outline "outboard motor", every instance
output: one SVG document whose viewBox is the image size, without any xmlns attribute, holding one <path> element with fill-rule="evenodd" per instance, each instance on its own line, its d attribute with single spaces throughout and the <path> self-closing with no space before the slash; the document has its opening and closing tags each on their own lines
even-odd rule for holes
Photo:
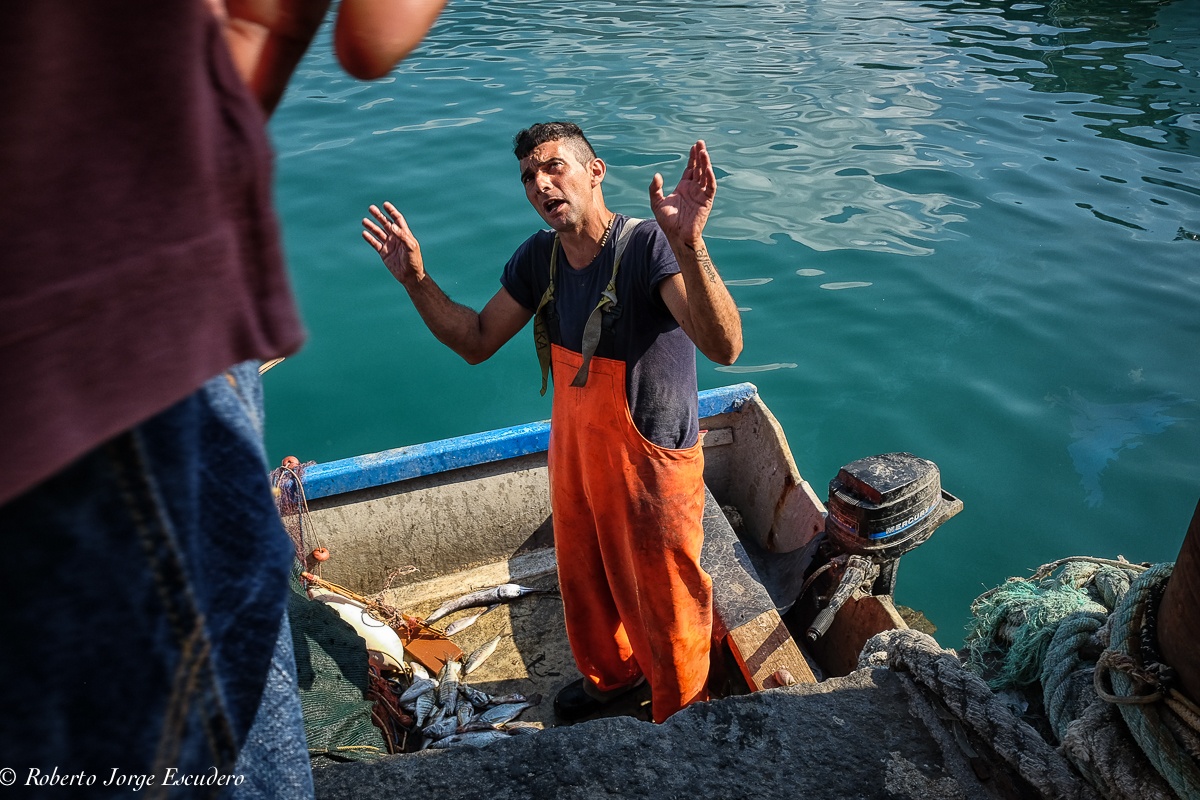
<svg viewBox="0 0 1200 800">
<path fill-rule="evenodd" d="M 962 501 L 941 489 L 939 470 L 934 463 L 907 453 L 890 453 L 860 459 L 844 466 L 830 483 L 825 526 L 826 545 L 836 553 L 826 566 L 842 566 L 842 576 L 826 607 L 816 617 L 806 633 L 814 641 L 826 632 L 837 612 L 857 588 L 869 586 L 871 595 L 891 595 L 894 589 L 899 558 L 929 538 L 937 527 L 963 509 Z"/>
</svg>

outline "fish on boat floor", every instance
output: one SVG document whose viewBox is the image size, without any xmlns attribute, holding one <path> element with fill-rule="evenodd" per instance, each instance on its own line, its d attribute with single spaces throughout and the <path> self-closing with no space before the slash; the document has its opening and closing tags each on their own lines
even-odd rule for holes
<svg viewBox="0 0 1200 800">
<path fill-rule="evenodd" d="M 540 693 L 542 702 L 520 714 L 519 721 L 549 728 L 558 724 L 553 711 L 553 700 L 559 690 L 580 677 L 567 641 L 561 596 L 555 592 L 531 594 L 502 604 L 449 638 L 466 656 L 498 636 L 502 637 L 494 651 L 471 674 L 460 677 L 468 685 L 494 696 L 518 693 L 530 697 Z M 713 697 L 747 693 L 748 688 L 731 656 L 723 650 L 714 651 L 713 668 L 709 684 Z M 628 716 L 651 722 L 651 693 L 648 685 L 644 684 L 585 719 L 615 716 Z M 406 607 L 402 601 L 403 590 L 395 590 L 389 601 L 401 607 L 405 613 L 422 618 L 455 597 L 481 587 L 463 584 L 454 596 L 428 596 Z M 526 586 L 544 589 L 557 589 L 557 573 L 549 572 L 513 581 Z M 443 631 L 456 620 L 477 614 L 481 608 L 464 608 L 440 620 L 432 627 Z"/>
<path fill-rule="evenodd" d="M 460 677 L 466 683 L 493 696 L 519 693 L 529 697 L 540 693 L 543 701 L 520 714 L 519 720 L 548 728 L 556 725 L 553 709 L 553 699 L 559 690 L 579 677 L 567 640 L 561 599 L 557 593 L 526 596 L 504 604 L 482 616 L 471 626 L 449 637 L 466 655 L 497 637 L 501 637 L 494 651 L 471 674 Z M 643 686 L 606 708 L 600 716 L 632 716 L 650 721 L 650 693 L 648 687 Z M 406 613 L 422 618 L 451 598 L 441 597 L 426 600 L 404 609 Z M 557 576 L 552 573 L 518 581 L 523 585 L 540 588 L 557 588 Z M 456 619 L 477 613 L 481 610 L 468 608 L 452 613 L 432 626 L 442 631 Z M 472 587 L 464 587 L 464 594 Z"/>
</svg>

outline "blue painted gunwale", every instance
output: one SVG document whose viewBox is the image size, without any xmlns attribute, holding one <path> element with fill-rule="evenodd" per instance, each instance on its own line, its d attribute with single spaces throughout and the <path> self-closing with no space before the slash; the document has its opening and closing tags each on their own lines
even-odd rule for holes
<svg viewBox="0 0 1200 800">
<path fill-rule="evenodd" d="M 549 421 L 541 421 L 426 443 L 402 447 L 314 465 L 303 471 L 303 484 L 306 497 L 310 500 L 389 484 L 413 478 L 546 451 L 549 440 Z M 740 410 L 745 401 L 757 393 L 757 388 L 749 382 L 698 392 L 700 418 Z"/>
</svg>

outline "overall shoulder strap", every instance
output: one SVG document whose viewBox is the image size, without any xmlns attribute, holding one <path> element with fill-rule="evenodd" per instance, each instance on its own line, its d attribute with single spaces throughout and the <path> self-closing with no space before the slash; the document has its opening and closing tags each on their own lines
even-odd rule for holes
<svg viewBox="0 0 1200 800">
<path fill-rule="evenodd" d="M 610 286 L 615 286 L 615 279 L 621 258 L 626 246 L 634 231 L 645 220 L 629 217 L 616 242 L 615 249 L 613 274 L 610 282 Z"/>
<path fill-rule="evenodd" d="M 598 303 L 589 316 L 584 329 L 582 343 L 583 362 L 571 384 L 577 388 L 586 385 L 590 362 L 598 347 L 601 334 L 603 313 L 608 307 L 617 305 L 616 282 L 618 271 L 623 253 L 634 231 L 644 220 L 633 218 L 628 218 L 615 244 L 613 267 L 609 283 L 602 293 Z"/>
<path fill-rule="evenodd" d="M 540 394 L 544 396 L 546 392 L 551 359 L 549 332 L 542 312 L 545 306 L 553 301 L 555 272 L 559 245 L 559 238 L 556 232 L 553 240 L 549 266 L 549 280 L 548 285 L 540 300 L 534 315 L 534 326 L 533 330 L 536 348 L 541 370 L 541 385 Z"/>
</svg>

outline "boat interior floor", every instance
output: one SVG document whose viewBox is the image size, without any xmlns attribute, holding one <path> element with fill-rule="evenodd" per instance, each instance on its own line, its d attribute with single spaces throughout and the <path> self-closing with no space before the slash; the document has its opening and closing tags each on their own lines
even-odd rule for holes
<svg viewBox="0 0 1200 800">
<path fill-rule="evenodd" d="M 711 698 L 749 692 L 745 671 L 769 672 L 775 661 L 790 665 L 796 677 L 813 675 L 799 650 L 775 639 L 789 639 L 778 613 L 778 602 L 763 583 L 751 552 L 746 549 L 711 492 L 707 492 L 704 514 L 705 542 L 701 557 L 702 566 L 712 576 L 717 629 L 728 635 L 722 645 L 713 647 L 709 686 Z M 566 636 L 561 598 L 557 593 L 536 593 L 502 604 L 450 638 L 466 656 L 495 637 L 502 637 L 494 652 L 464 681 L 493 696 L 520 693 L 530 698 L 540 694 L 541 702 L 523 713 L 520 719 L 547 727 L 556 725 L 552 700 L 558 691 L 579 677 Z M 542 548 L 517 555 L 507 561 L 482 566 L 384 592 L 384 600 L 409 614 L 423 618 L 441 605 L 474 590 L 511 582 L 538 588 L 558 588 L 553 548 Z M 650 688 L 644 686 L 605 706 L 593 716 L 631 716 L 650 721 Z M 437 621 L 433 628 L 443 631 L 457 620 L 477 614 L 481 608 L 463 609 Z M 738 664 L 735 648 L 755 662 Z M 795 650 L 790 661 L 777 655 Z"/>
<path fill-rule="evenodd" d="M 502 637 L 494 652 L 472 673 L 461 678 L 465 683 L 493 696 L 519 693 L 531 699 L 540 694 L 541 702 L 520 714 L 519 720 L 548 728 L 559 724 L 553 713 L 553 699 L 558 691 L 579 677 L 567 639 L 561 599 L 558 594 L 538 594 L 525 596 L 500 606 L 480 617 L 474 624 L 450 637 L 466 656 L 498 636 Z M 648 686 L 642 686 L 608 705 L 587 719 L 603 716 L 630 716 L 650 720 L 650 695 Z M 469 591 L 497 584 L 475 584 L 468 582 L 456 594 L 429 597 L 404 610 L 422 618 L 443 603 Z M 557 588 L 557 575 L 551 572 L 511 581 L 530 587 Z M 456 620 L 471 616 L 483 609 L 473 608 L 455 612 L 433 626 L 443 630 Z"/>
</svg>

